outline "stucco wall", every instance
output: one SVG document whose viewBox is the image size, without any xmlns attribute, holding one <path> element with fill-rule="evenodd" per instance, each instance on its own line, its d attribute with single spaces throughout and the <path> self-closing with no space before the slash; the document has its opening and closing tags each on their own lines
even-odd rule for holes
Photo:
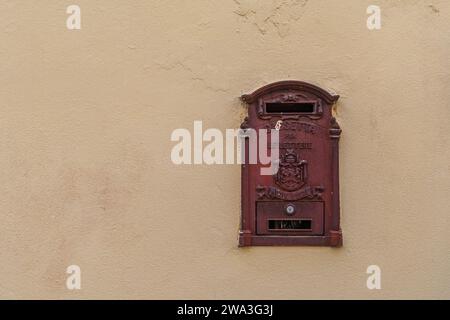
<svg viewBox="0 0 450 320">
<path fill-rule="evenodd" d="M 271 1 L 230 0 L 162 1 L 5 1 L 0 1 L 0 298 L 350 298 L 450 298 L 450 108 L 450 19 L 450 1 L 283 0 Z M 172 129 L 193 127 L 193 120 L 202 120 L 205 128 L 238 128 L 246 111 L 237 97 L 267 83 L 284 79 L 296 79 L 311 82 L 340 94 L 336 116 L 343 130 L 341 141 L 341 207 L 344 247 L 338 249 L 314 247 L 237 247 L 240 210 L 240 169 L 239 165 L 175 166 L 170 159 Z M 66 268 L 73 263 L 82 269 L 82 290 L 66 290 Z M 72 3 L 81 6 L 82 30 L 66 29 L 66 7 Z M 382 30 L 368 31 L 366 9 L 369 4 L 378 4 L 382 11 Z M 382 290 L 366 289 L 366 268 L 373 263 L 382 269 Z"/>
</svg>

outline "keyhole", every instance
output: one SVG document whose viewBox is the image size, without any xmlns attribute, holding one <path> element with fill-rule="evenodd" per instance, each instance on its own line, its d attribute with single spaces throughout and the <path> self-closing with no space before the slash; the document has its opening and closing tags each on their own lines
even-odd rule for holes
<svg viewBox="0 0 450 320">
<path fill-rule="evenodd" d="M 285 209 L 287 215 L 293 215 L 295 212 L 295 206 L 292 204 L 288 204 Z"/>
</svg>

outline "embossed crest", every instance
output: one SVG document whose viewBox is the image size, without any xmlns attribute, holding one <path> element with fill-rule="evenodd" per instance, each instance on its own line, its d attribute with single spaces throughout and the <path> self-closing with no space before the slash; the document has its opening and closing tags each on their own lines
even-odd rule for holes
<svg viewBox="0 0 450 320">
<path fill-rule="evenodd" d="M 276 175 L 274 175 L 274 179 L 277 185 L 286 190 L 290 191 L 294 191 L 299 189 L 306 183 L 307 175 L 307 160 L 299 160 L 296 152 L 292 149 L 287 149 L 285 153 L 280 158 L 280 162 L 279 169 Z"/>
</svg>

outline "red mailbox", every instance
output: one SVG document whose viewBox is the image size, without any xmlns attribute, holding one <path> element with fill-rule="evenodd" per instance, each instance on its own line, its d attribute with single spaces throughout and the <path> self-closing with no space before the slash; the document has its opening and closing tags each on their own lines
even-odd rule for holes
<svg viewBox="0 0 450 320">
<path fill-rule="evenodd" d="M 261 175 L 261 163 L 253 164 L 246 162 L 242 165 L 242 212 L 239 246 L 278 245 L 342 246 L 342 232 L 340 227 L 338 142 L 341 130 L 332 113 L 332 107 L 339 97 L 311 84 L 298 81 L 282 81 L 267 85 L 251 93 L 241 96 L 242 100 L 249 104 L 248 115 L 241 126 L 242 129 L 277 129 L 279 133 L 279 169 L 272 175 Z M 246 156 L 249 152 L 249 139 L 245 140 Z"/>
</svg>

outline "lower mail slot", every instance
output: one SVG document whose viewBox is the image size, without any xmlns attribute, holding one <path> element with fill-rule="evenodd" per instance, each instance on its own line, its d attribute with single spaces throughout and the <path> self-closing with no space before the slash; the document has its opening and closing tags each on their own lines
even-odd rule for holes
<svg viewBox="0 0 450 320">
<path fill-rule="evenodd" d="M 292 220 L 281 219 L 283 220 L 275 220 L 269 219 L 268 222 L 268 230 L 294 230 L 292 231 L 298 230 L 311 231 L 312 220 L 310 219 Z"/>
<path fill-rule="evenodd" d="M 324 204 L 320 201 L 299 201 L 295 202 L 267 201 L 259 201 L 256 206 L 257 214 L 257 219 L 256 224 L 258 234 L 267 235 L 285 234 L 298 235 L 323 235 L 324 231 Z"/>
</svg>

